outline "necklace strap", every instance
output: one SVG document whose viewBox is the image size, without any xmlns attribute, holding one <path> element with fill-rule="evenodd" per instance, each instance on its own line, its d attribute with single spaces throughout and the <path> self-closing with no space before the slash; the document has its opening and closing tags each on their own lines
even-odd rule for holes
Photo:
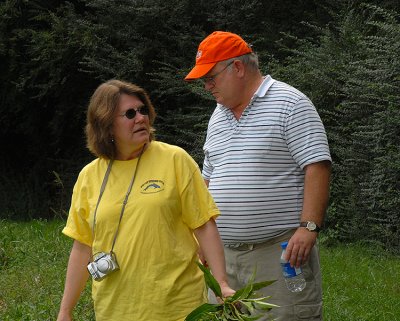
<svg viewBox="0 0 400 321">
<path fill-rule="evenodd" d="M 124 199 L 120 214 L 118 225 L 116 231 L 114 235 L 112 246 L 110 252 L 113 252 L 114 246 L 116 241 L 120 226 L 121 222 L 129 196 L 131 192 L 136 176 L 139 165 L 140 160 L 145 148 L 146 144 L 145 144 L 142 149 L 137 162 L 131 181 Z M 110 160 L 104 177 L 103 180 L 100 191 L 99 196 L 94 213 L 93 222 L 92 232 L 93 234 L 93 239 L 95 239 L 95 227 L 96 221 L 97 211 L 99 204 L 104 192 L 114 160 Z"/>
<path fill-rule="evenodd" d="M 112 166 L 114 161 L 112 158 L 109 162 L 105 175 L 103 179 L 99 195 L 96 205 L 94 213 L 93 221 L 92 232 L 93 238 L 94 238 L 96 218 L 97 211 L 99 204 L 104 192 Z"/>
<path fill-rule="evenodd" d="M 113 243 L 112 242 L 111 252 L 113 252 L 114 246 L 116 241 L 120 226 L 121 222 L 124 212 L 126 205 L 128 201 L 128 198 L 131 192 L 136 176 L 139 165 L 143 151 L 144 151 L 144 146 L 139 156 L 137 164 L 135 168 L 134 173 L 132 177 L 131 181 L 124 199 L 120 214 L 120 216 L 116 232 L 114 236 Z"/>
</svg>

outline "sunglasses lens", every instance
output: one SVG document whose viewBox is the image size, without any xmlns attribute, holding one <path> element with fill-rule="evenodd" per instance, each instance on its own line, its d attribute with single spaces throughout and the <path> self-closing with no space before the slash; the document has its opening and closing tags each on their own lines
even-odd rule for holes
<svg viewBox="0 0 400 321">
<path fill-rule="evenodd" d="M 143 106 L 138 110 L 141 115 L 149 115 L 149 110 L 147 106 Z"/>
<path fill-rule="evenodd" d="M 136 110 L 132 108 L 127 110 L 126 111 L 124 115 L 129 119 L 134 119 L 136 115 L 137 111 L 138 112 L 142 115 L 149 115 L 149 110 L 147 106 L 141 106 Z"/>
<path fill-rule="evenodd" d="M 133 109 L 129 109 L 125 112 L 125 116 L 129 119 L 133 119 L 135 117 L 136 113 L 137 112 Z"/>
</svg>

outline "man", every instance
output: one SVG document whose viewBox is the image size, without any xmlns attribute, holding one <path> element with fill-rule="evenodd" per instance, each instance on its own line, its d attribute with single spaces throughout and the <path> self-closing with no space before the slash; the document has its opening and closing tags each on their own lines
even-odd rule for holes
<svg viewBox="0 0 400 321">
<path fill-rule="evenodd" d="M 316 244 L 318 233 L 323 222 L 328 200 L 331 159 L 325 129 L 313 104 L 304 94 L 287 84 L 262 75 L 259 69 L 257 56 L 241 37 L 233 33 L 216 31 L 204 39 L 199 46 L 194 67 L 186 77 L 187 81 L 199 79 L 204 81 L 204 86 L 215 98 L 217 106 L 210 119 L 204 149 L 205 156 L 202 174 L 221 212 L 217 222 L 224 244 L 229 284 L 236 289 L 243 287 L 256 268 L 256 281 L 276 279 L 274 284 L 261 290 L 266 295 L 272 295 L 270 302 L 281 306 L 270 311 L 277 320 L 322 320 L 322 290 L 318 251 Z M 307 283 L 305 289 L 298 293 L 292 293 L 286 287 L 280 266 L 281 246 L 282 241 L 288 241 L 287 258 L 293 266 L 301 267 Z M 259 320 L 268 320 L 270 314 Z"/>
</svg>

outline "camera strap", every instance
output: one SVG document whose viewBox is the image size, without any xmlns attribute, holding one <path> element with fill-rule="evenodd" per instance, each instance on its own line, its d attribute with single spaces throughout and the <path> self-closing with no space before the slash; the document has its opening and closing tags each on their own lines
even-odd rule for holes
<svg viewBox="0 0 400 321">
<path fill-rule="evenodd" d="M 124 199 L 120 214 L 118 225 L 115 233 L 111 249 L 110 253 L 114 251 L 113 250 L 117 237 L 119 231 L 120 225 L 125 209 L 127 202 L 133 186 L 139 165 L 140 160 L 145 148 L 146 144 L 145 144 L 142 149 L 137 162 L 131 181 Z M 98 207 L 106 186 L 108 179 L 114 161 L 112 158 L 109 163 L 101 186 L 98 200 L 95 208 L 93 220 L 93 225 L 92 229 L 93 239 L 95 238 L 95 228 L 97 211 Z"/>
</svg>

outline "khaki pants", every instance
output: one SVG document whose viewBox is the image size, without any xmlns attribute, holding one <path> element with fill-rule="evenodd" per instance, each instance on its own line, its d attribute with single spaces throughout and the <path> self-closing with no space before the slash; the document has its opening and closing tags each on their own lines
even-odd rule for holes
<svg viewBox="0 0 400 321">
<path fill-rule="evenodd" d="M 225 253 L 229 285 L 236 290 L 244 287 L 256 269 L 256 273 L 255 282 L 270 280 L 277 280 L 276 282 L 260 290 L 259 293 L 265 296 L 273 296 L 266 301 L 280 306 L 279 308 L 274 308 L 260 320 L 293 321 L 299 320 L 316 321 L 322 321 L 322 289 L 318 250 L 316 246 L 312 249 L 308 262 L 302 266 L 303 273 L 307 283 L 305 289 L 299 293 L 292 293 L 287 288 L 282 273 L 280 263 L 280 258 L 282 250 L 280 246 L 281 242 L 289 240 L 294 231 L 290 232 L 260 244 L 248 244 L 235 247 L 225 246 Z M 215 298 L 210 294 L 210 301 L 215 303 Z"/>
</svg>

